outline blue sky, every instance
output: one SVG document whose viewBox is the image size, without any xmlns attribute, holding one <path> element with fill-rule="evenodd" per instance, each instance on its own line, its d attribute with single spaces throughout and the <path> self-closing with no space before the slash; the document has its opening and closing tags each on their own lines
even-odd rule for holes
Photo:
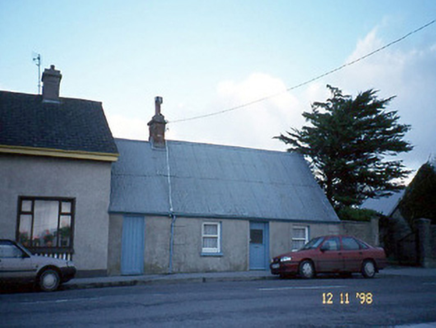
<svg viewBox="0 0 436 328">
<path fill-rule="evenodd" d="M 436 24 L 361 62 L 295 90 L 242 109 L 203 119 L 176 123 L 172 121 L 223 110 L 280 92 L 360 57 L 410 32 L 436 18 L 436 1 L 364 0 L 252 1 L 98 1 L 20 1 L 0 0 L 0 89 L 28 93 L 37 93 L 37 68 L 32 59 L 32 53 L 41 53 L 43 69 L 53 64 L 62 71 L 61 96 L 101 101 L 114 135 L 120 137 L 145 140 L 149 137 L 147 124 L 154 112 L 154 96 L 163 96 L 163 113 L 169 122 L 166 138 L 267 149 L 285 150 L 287 146 L 271 138 L 293 127 L 298 128 L 305 124 L 300 113 L 310 110 L 310 103 L 325 100 L 328 94 L 324 85 L 331 84 L 352 95 L 370 88 L 380 90 L 380 97 L 397 96 L 389 109 L 398 111 L 402 123 L 412 124 L 412 131 L 405 137 L 415 145 L 414 152 L 400 156 L 410 168 L 416 169 L 432 155 L 436 155 L 435 108 L 434 91 L 436 87 Z"/>
</svg>

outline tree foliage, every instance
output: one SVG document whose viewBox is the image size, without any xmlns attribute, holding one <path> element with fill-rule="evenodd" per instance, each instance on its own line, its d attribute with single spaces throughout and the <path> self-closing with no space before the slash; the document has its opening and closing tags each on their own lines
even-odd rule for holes
<svg viewBox="0 0 436 328">
<path fill-rule="evenodd" d="M 275 137 L 291 146 L 288 150 L 298 152 L 304 155 L 310 162 L 315 176 L 322 187 L 331 203 L 337 208 L 359 205 L 368 197 L 380 197 L 388 195 L 392 192 L 403 188 L 399 180 L 411 172 L 404 168 L 401 160 L 387 159 L 399 153 L 410 151 L 413 147 L 403 139 L 410 126 L 398 123 L 399 117 L 396 111 L 387 111 L 386 107 L 394 97 L 383 99 L 377 99 L 377 91 L 372 89 L 359 93 L 354 99 L 348 95 L 344 95 L 340 89 L 327 85 L 332 97 L 325 102 L 315 102 L 312 106 L 312 111 L 303 113 L 304 118 L 311 125 L 303 126 L 301 130 L 293 129 L 285 135 Z"/>
<path fill-rule="evenodd" d="M 429 163 L 425 163 L 418 171 L 416 175 L 405 191 L 405 193 L 399 204 L 399 208 L 402 215 L 410 224 L 412 227 L 414 219 L 425 218 L 432 220 L 432 224 L 436 224 L 436 174 L 435 167 Z"/>
<path fill-rule="evenodd" d="M 368 209 L 354 208 L 347 206 L 347 207 L 340 208 L 337 213 L 338 217 L 342 220 L 353 221 L 364 221 L 368 222 L 369 221 L 374 217 L 378 217 L 380 215 L 374 210 Z"/>
</svg>

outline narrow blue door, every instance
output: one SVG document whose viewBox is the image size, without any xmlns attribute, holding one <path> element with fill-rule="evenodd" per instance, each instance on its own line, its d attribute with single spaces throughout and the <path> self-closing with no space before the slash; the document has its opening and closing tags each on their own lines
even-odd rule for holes
<svg viewBox="0 0 436 328">
<path fill-rule="evenodd" d="M 269 251 L 269 242 L 268 223 L 250 222 L 250 234 L 249 265 L 250 270 L 266 270 L 268 265 Z"/>
<path fill-rule="evenodd" d="M 144 217 L 138 216 L 124 216 L 123 219 L 122 244 L 121 265 L 121 275 L 139 275 L 144 273 L 144 246 L 145 224 Z"/>
</svg>

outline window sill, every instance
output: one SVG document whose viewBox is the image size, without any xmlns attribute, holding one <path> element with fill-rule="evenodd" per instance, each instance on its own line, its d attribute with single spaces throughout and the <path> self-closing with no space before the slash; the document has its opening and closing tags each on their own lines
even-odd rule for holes
<svg viewBox="0 0 436 328">
<path fill-rule="evenodd" d="M 202 257 L 222 257 L 223 255 L 223 253 L 221 252 L 217 253 L 203 252 L 201 254 Z"/>
</svg>

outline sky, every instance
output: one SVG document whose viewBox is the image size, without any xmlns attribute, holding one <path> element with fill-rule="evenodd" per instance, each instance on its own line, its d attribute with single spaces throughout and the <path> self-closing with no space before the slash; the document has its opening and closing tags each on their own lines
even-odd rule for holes
<svg viewBox="0 0 436 328">
<path fill-rule="evenodd" d="M 436 156 L 436 101 L 434 97 L 436 86 L 436 23 L 357 63 L 299 87 L 294 87 L 361 57 L 398 39 L 436 19 L 436 0 L 308 0 L 304 1 L 284 0 L 269 1 L 251 0 L 170 1 L 98 0 L 58 1 L 0 0 L 0 90 L 38 94 L 38 67 L 32 59 L 38 53 L 42 58 L 41 72 L 53 65 L 62 72 L 60 96 L 101 101 L 113 135 L 119 138 L 148 140 L 148 123 L 154 114 L 154 97 L 163 96 L 162 112 L 168 122 L 166 139 L 285 151 L 288 146 L 273 137 L 306 124 L 301 113 L 311 110 L 311 103 L 328 99 L 327 84 L 335 86 L 352 96 L 369 89 L 376 89 L 380 98 L 397 96 L 386 110 L 397 110 L 401 124 L 409 124 L 412 128 L 405 138 L 415 146 L 413 151 L 398 156 L 408 168 L 416 170 L 432 156 Z M 225 113 L 196 119 L 191 118 L 218 112 Z M 254 102 L 234 110 L 229 109 Z"/>
</svg>

